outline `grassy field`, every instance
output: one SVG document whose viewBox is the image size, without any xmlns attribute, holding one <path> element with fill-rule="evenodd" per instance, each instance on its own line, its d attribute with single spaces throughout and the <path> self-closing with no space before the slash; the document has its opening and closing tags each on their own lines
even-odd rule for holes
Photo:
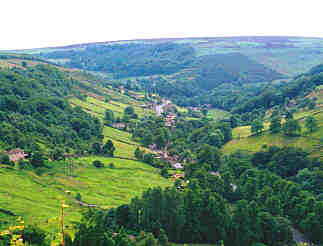
<svg viewBox="0 0 323 246">
<path fill-rule="evenodd" d="M 213 118 L 213 119 L 218 121 L 219 120 L 220 120 L 230 117 L 230 113 L 226 111 L 218 109 L 210 109 L 208 112 L 208 117 Z"/>
<path fill-rule="evenodd" d="M 134 158 L 134 152 L 137 147 L 139 143 L 134 142 L 130 133 L 116 129 L 111 127 L 105 126 L 103 130 L 104 141 L 112 140 L 116 148 L 115 156 L 127 158 Z M 107 103 L 93 97 L 87 97 L 86 101 L 81 100 L 77 98 L 69 99 L 72 105 L 81 107 L 85 110 L 98 118 L 103 119 L 104 115 L 106 109 L 109 109 L 113 111 L 116 117 L 122 117 L 124 109 L 129 105 L 114 101 Z M 143 109 L 137 106 L 134 106 L 136 113 L 141 116 L 144 112 Z M 148 152 L 150 150 L 144 149 Z"/>
<path fill-rule="evenodd" d="M 135 104 L 127 104 L 120 102 L 111 100 L 109 103 L 103 101 L 93 97 L 88 97 L 84 101 L 77 98 L 72 98 L 69 100 L 72 105 L 79 106 L 81 107 L 90 113 L 98 117 L 103 118 L 106 110 L 109 109 L 113 111 L 116 117 L 120 117 L 120 119 L 123 115 L 124 109 L 129 106 L 133 106 L 135 110 L 135 112 L 140 116 L 144 116 L 144 109 Z"/>
<path fill-rule="evenodd" d="M 134 153 L 135 149 L 139 146 L 140 146 L 139 143 L 132 141 L 130 133 L 123 131 L 110 127 L 105 126 L 103 130 L 104 137 L 105 135 L 104 141 L 111 140 L 113 141 L 115 148 L 116 146 L 115 156 L 126 158 L 135 158 Z M 143 147 L 140 148 L 144 150 L 149 153 L 149 150 Z"/>
<path fill-rule="evenodd" d="M 95 204 L 101 207 L 108 208 L 120 205 L 129 202 L 133 197 L 138 196 L 145 190 L 151 187 L 159 186 L 164 187 L 168 186 L 172 183 L 160 176 L 158 170 L 144 163 L 128 160 L 92 156 L 77 159 L 73 161 L 73 166 L 72 171 L 68 177 L 66 173 L 66 162 L 57 162 L 48 172 L 39 176 L 30 171 L 19 171 L 14 169 L 0 168 L 0 208 L 4 208 L 24 217 L 27 223 L 35 223 L 47 230 L 54 231 L 57 227 L 57 218 L 62 199 L 71 207 L 66 209 L 66 218 L 67 224 L 79 220 L 81 208 L 75 202 L 74 196 L 80 192 L 83 201 L 89 204 Z M 91 165 L 93 160 L 100 160 L 105 164 L 105 168 L 96 168 Z M 108 163 L 113 163 L 115 167 L 114 169 L 108 167 Z M 66 194 L 67 190 L 72 193 Z"/>
<path fill-rule="evenodd" d="M 262 146 L 267 145 L 288 146 L 299 147 L 311 152 L 311 155 L 319 157 L 323 159 L 322 151 L 323 151 L 322 145 L 323 131 L 323 112 L 318 110 L 307 111 L 298 113 L 293 116 L 297 119 L 299 119 L 302 127 L 302 132 L 301 136 L 297 137 L 287 137 L 281 134 L 270 134 L 268 131 L 259 136 L 251 136 L 250 130 L 250 126 L 237 127 L 233 131 L 233 137 L 234 139 L 223 146 L 222 151 L 223 153 L 228 154 L 232 153 L 238 150 L 244 150 L 254 152 L 261 150 Z M 317 131 L 312 133 L 307 133 L 304 127 L 304 122 L 303 118 L 312 114 L 317 120 L 319 127 Z"/>
</svg>

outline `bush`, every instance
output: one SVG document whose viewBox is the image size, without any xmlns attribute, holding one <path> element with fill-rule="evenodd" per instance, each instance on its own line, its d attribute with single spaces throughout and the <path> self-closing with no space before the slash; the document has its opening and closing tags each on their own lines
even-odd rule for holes
<svg viewBox="0 0 323 246">
<path fill-rule="evenodd" d="M 101 161 L 97 160 L 96 160 L 92 162 L 93 166 L 98 167 L 96 168 L 100 168 L 104 167 L 104 165 Z"/>
<path fill-rule="evenodd" d="M 77 193 L 75 197 L 75 198 L 77 201 L 81 201 L 82 199 L 81 194 L 79 193 Z"/>
<path fill-rule="evenodd" d="M 34 169 L 36 174 L 39 176 L 40 176 L 48 171 L 48 168 L 44 167 L 39 167 L 35 169 Z"/>
<path fill-rule="evenodd" d="M 31 165 L 29 161 L 27 160 L 20 160 L 18 163 L 18 169 L 22 170 L 23 169 L 27 169 L 31 168 Z"/>
<path fill-rule="evenodd" d="M 110 163 L 109 166 L 109 168 L 114 169 L 115 167 L 114 163 Z"/>
<path fill-rule="evenodd" d="M 161 176 L 165 177 L 163 178 L 168 178 L 169 176 L 169 174 L 167 168 L 166 169 L 165 167 L 161 169 Z"/>
<path fill-rule="evenodd" d="M 28 243 L 34 245 L 43 245 L 44 242 L 46 237 L 46 233 L 44 231 L 37 227 L 33 226 L 28 226 L 24 229 L 23 234 L 23 240 Z"/>
<path fill-rule="evenodd" d="M 9 156 L 4 154 L 0 156 L 0 164 L 4 164 L 12 166 L 14 166 L 14 163 L 11 161 L 10 160 Z"/>
</svg>

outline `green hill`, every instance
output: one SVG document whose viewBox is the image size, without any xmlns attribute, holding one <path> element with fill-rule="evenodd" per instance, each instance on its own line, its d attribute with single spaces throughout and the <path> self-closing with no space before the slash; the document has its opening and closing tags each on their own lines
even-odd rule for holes
<svg viewBox="0 0 323 246">
<path fill-rule="evenodd" d="M 114 207 L 128 202 L 134 197 L 139 195 L 149 187 L 165 187 L 171 185 L 171 181 L 162 177 L 159 170 L 141 162 L 135 161 L 134 152 L 140 144 L 133 141 L 130 133 L 103 125 L 103 121 L 105 110 L 112 110 L 116 117 L 122 118 L 126 107 L 132 106 L 140 118 L 145 112 L 141 106 L 144 102 L 124 93 L 108 84 L 104 78 L 79 70 L 61 67 L 31 56 L 7 54 L 0 56 L 0 102 L 1 108 L 0 151 L 20 147 L 32 155 L 35 151 L 41 152 L 46 160 L 42 167 L 21 169 L 19 165 L 11 166 L 0 164 L 0 228 L 8 226 L 3 221 L 15 220 L 17 216 L 21 216 L 25 219 L 27 224 L 37 224 L 47 231 L 56 232 L 58 227 L 58 214 L 63 200 L 70 206 L 67 210 L 66 219 L 68 225 L 80 219 L 80 214 L 83 209 L 75 199 L 76 195 L 80 194 L 85 204 L 93 204 L 100 207 Z M 93 142 L 112 140 L 116 149 L 114 158 L 91 155 L 53 162 L 52 151 L 60 147 L 61 153 L 71 157 L 82 150 L 89 153 Z M 105 168 L 97 168 L 92 165 L 93 160 L 101 160 L 104 164 Z M 153 112 L 147 109 L 145 113 Z M 109 167 L 112 162 L 114 167 Z"/>
<path fill-rule="evenodd" d="M 82 201 L 89 204 L 94 204 L 101 207 L 114 207 L 129 202 L 131 198 L 139 195 L 149 187 L 168 186 L 171 182 L 161 177 L 158 171 L 150 166 L 136 161 L 91 156 L 82 158 L 74 159 L 69 161 L 53 162 L 48 163 L 49 169 L 45 169 L 43 173 L 38 175 L 31 171 L 18 170 L 1 165 L 0 172 L 0 208 L 8 210 L 17 215 L 22 216 L 29 223 L 39 224 L 43 228 L 54 232 L 58 226 L 58 217 L 60 209 L 60 205 L 63 200 L 71 207 L 67 209 L 66 219 L 69 225 L 73 221 L 79 220 L 82 207 L 76 202 L 75 197 L 78 193 L 81 194 Z M 105 164 L 105 168 L 97 168 L 92 165 L 92 160 L 100 160 Z M 108 168 L 109 163 L 114 163 L 115 168 Z M 10 220 L 10 215 L 5 217 Z M 71 194 L 64 192 L 69 190 Z M 73 167 L 69 168 L 72 162 Z"/>
<path fill-rule="evenodd" d="M 110 82 L 116 85 L 122 85 L 132 89 L 149 91 L 171 99 L 176 104 L 183 106 L 197 106 L 205 104 L 228 111 L 239 112 L 248 112 L 250 103 L 252 108 L 260 103 L 254 101 L 267 95 L 274 96 L 270 93 L 281 87 L 298 75 L 306 72 L 311 68 L 323 62 L 323 40 L 319 38 L 273 37 L 224 37 L 222 38 L 191 38 L 122 41 L 118 42 L 93 43 L 42 49 L 27 50 L 21 51 L 35 55 L 42 59 L 72 68 L 82 69 L 103 75 L 108 78 Z M 275 100 L 281 99 L 275 95 Z"/>
<path fill-rule="evenodd" d="M 322 90 L 320 85 L 318 88 L 305 97 L 308 98 L 315 97 L 316 99 L 317 107 L 312 110 L 308 110 L 304 109 L 294 114 L 294 118 L 298 120 L 302 128 L 301 136 L 295 137 L 289 137 L 285 136 L 281 133 L 273 134 L 268 131 L 269 123 L 265 121 L 265 131 L 260 136 L 252 135 L 250 126 L 243 126 L 233 129 L 233 140 L 225 144 L 222 148 L 223 153 L 228 154 L 232 153 L 238 150 L 243 150 L 252 152 L 256 152 L 261 150 L 265 146 L 289 146 L 302 148 L 307 151 L 311 153 L 311 155 L 323 159 L 322 153 L 323 151 L 323 145 L 322 141 L 323 131 L 323 110 L 322 103 L 323 95 Z M 317 120 L 318 124 L 318 129 L 312 133 L 308 133 L 305 128 L 304 123 L 306 117 L 313 116 Z"/>
</svg>

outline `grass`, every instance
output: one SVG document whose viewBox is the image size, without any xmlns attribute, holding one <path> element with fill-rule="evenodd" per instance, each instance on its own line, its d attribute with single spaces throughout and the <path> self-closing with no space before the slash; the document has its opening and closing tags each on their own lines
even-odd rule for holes
<svg viewBox="0 0 323 246">
<path fill-rule="evenodd" d="M 135 161 L 93 156 L 74 160 L 73 176 L 67 176 L 65 172 L 65 162 L 59 162 L 54 165 L 50 172 L 39 176 L 30 171 L 21 171 L 13 169 L 4 168 L 0 168 L 0 207 L 11 211 L 24 217 L 27 223 L 35 223 L 40 225 L 44 229 L 51 231 L 56 231 L 58 221 L 57 218 L 61 201 L 63 200 L 71 206 L 66 211 L 66 218 L 67 224 L 80 219 L 80 211 L 82 210 L 75 202 L 74 198 L 77 193 L 80 193 L 84 202 L 106 208 L 114 207 L 129 202 L 133 197 L 141 195 L 143 191 L 149 188 L 158 186 L 163 187 L 169 186 L 172 182 L 161 177 L 158 170 L 146 164 Z M 91 165 L 93 160 L 100 160 L 105 164 L 105 168 L 96 168 Z M 108 163 L 114 163 L 115 168 L 108 168 Z M 66 190 L 71 191 L 70 195 L 65 192 Z"/>
<path fill-rule="evenodd" d="M 112 140 L 116 148 L 115 156 L 134 159 L 134 152 L 138 145 L 140 147 L 139 143 L 134 142 L 130 133 L 116 129 L 111 127 L 105 126 L 103 130 L 104 141 Z M 122 117 L 124 109 L 129 105 L 114 101 L 107 103 L 92 97 L 87 97 L 86 101 L 81 100 L 77 98 L 71 98 L 70 103 L 75 106 L 79 106 L 91 114 L 103 120 L 104 114 L 106 109 L 109 109 L 113 111 L 116 117 Z M 143 113 L 143 109 L 135 105 L 135 112 L 140 115 L 144 114 Z M 150 150 L 144 149 L 148 152 Z"/>
<path fill-rule="evenodd" d="M 134 159 L 135 158 L 134 153 L 135 149 L 141 145 L 138 143 L 133 141 L 130 133 L 123 131 L 110 127 L 105 126 L 103 130 L 104 140 L 104 141 L 111 140 L 113 141 L 115 148 L 116 146 L 115 156 Z M 141 149 L 147 151 L 145 152 L 150 152 L 150 150 L 146 148 L 142 147 L 141 148 Z"/>
<path fill-rule="evenodd" d="M 229 116 L 230 118 L 230 113 L 226 111 L 219 109 L 210 109 L 208 112 L 208 117 L 212 118 L 217 121 L 228 118 Z"/>
<path fill-rule="evenodd" d="M 116 129 L 111 127 L 105 126 L 103 130 L 103 133 L 105 137 L 108 137 L 115 140 L 120 141 L 127 143 L 131 145 L 139 145 L 139 144 L 133 141 L 131 133 L 124 131 Z"/>
<path fill-rule="evenodd" d="M 145 114 L 144 109 L 133 103 L 131 104 L 127 104 L 120 102 L 111 100 L 109 103 L 103 101 L 93 97 L 88 96 L 84 101 L 77 98 L 73 98 L 69 99 L 70 103 L 73 105 L 82 107 L 85 110 L 94 115 L 98 117 L 103 118 L 106 110 L 109 109 L 113 111 L 115 115 L 115 117 L 119 117 L 122 118 L 125 108 L 129 106 L 133 106 L 135 110 L 135 111 L 139 116 L 143 116 Z"/>
<path fill-rule="evenodd" d="M 302 112 L 295 115 L 295 119 L 300 119 L 302 130 L 301 136 L 297 137 L 287 137 L 280 133 L 278 134 L 270 134 L 268 131 L 259 136 L 250 136 L 250 126 L 238 127 L 233 130 L 233 139 L 222 147 L 222 152 L 225 154 L 229 154 L 234 152 L 238 150 L 244 150 L 252 152 L 256 152 L 261 150 L 262 146 L 266 145 L 269 146 L 273 145 L 282 146 L 288 146 L 299 147 L 311 152 L 311 155 L 322 158 L 323 160 L 322 151 L 323 125 L 323 112 L 319 112 L 319 110 L 312 110 L 314 111 Z M 319 126 L 318 130 L 312 133 L 307 133 L 304 126 L 304 121 L 301 119 L 309 115 L 313 115 L 317 120 Z"/>
</svg>

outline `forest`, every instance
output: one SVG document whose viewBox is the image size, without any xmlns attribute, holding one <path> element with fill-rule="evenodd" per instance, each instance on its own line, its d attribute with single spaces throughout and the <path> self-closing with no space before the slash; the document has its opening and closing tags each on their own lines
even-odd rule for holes
<svg viewBox="0 0 323 246">
<path fill-rule="evenodd" d="M 293 233 L 296 228 L 306 234 L 312 241 L 318 244 L 322 242 L 322 215 L 323 203 L 320 194 L 322 187 L 320 180 L 322 176 L 321 163 L 317 160 L 309 158 L 301 149 L 281 149 L 277 147 L 272 147 L 262 152 L 251 155 L 239 152 L 218 160 L 217 174 L 208 171 L 208 165 L 200 162 L 193 163 L 185 167 L 185 180 L 177 180 L 173 187 L 163 190 L 159 188 L 151 189 L 144 193 L 142 197 L 134 198 L 130 203 L 107 211 L 93 210 L 84 216 L 85 220 L 78 225 L 79 230 L 73 245 L 85 245 L 94 241 L 98 245 L 103 245 L 111 241 L 112 236 L 103 233 L 111 231 L 126 230 L 135 236 L 142 231 L 150 232 L 157 238 L 165 237 L 172 242 L 183 243 L 205 243 L 221 245 L 221 241 L 225 245 L 294 245 Z M 259 167 L 258 163 L 267 163 L 261 159 L 265 154 L 271 163 L 269 168 Z M 317 183 L 318 193 L 306 186 L 306 183 Z M 298 169 L 305 171 L 296 174 L 293 163 L 300 162 Z M 302 175 L 306 172 L 316 173 L 317 177 L 309 175 Z M 275 171 L 275 168 L 291 171 L 285 172 Z M 290 162 L 285 162 L 286 158 Z"/>
<path fill-rule="evenodd" d="M 0 69 L 0 101 L 1 109 L 0 114 L 1 124 L 0 128 L 1 146 L 5 149 L 21 148 L 31 153 L 35 152 L 49 152 L 46 150 L 51 149 L 55 152 L 66 153 L 75 150 L 82 152 L 88 149 L 91 144 L 96 141 L 102 141 L 102 125 L 98 119 L 85 112 L 79 107 L 73 108 L 68 102 L 66 97 L 74 93 L 80 93 L 77 89 L 79 82 L 72 79 L 61 71 L 51 66 L 43 65 L 38 65 L 32 67 L 5 69 Z M 43 143 L 45 149 L 41 149 L 39 143 Z"/>
</svg>

